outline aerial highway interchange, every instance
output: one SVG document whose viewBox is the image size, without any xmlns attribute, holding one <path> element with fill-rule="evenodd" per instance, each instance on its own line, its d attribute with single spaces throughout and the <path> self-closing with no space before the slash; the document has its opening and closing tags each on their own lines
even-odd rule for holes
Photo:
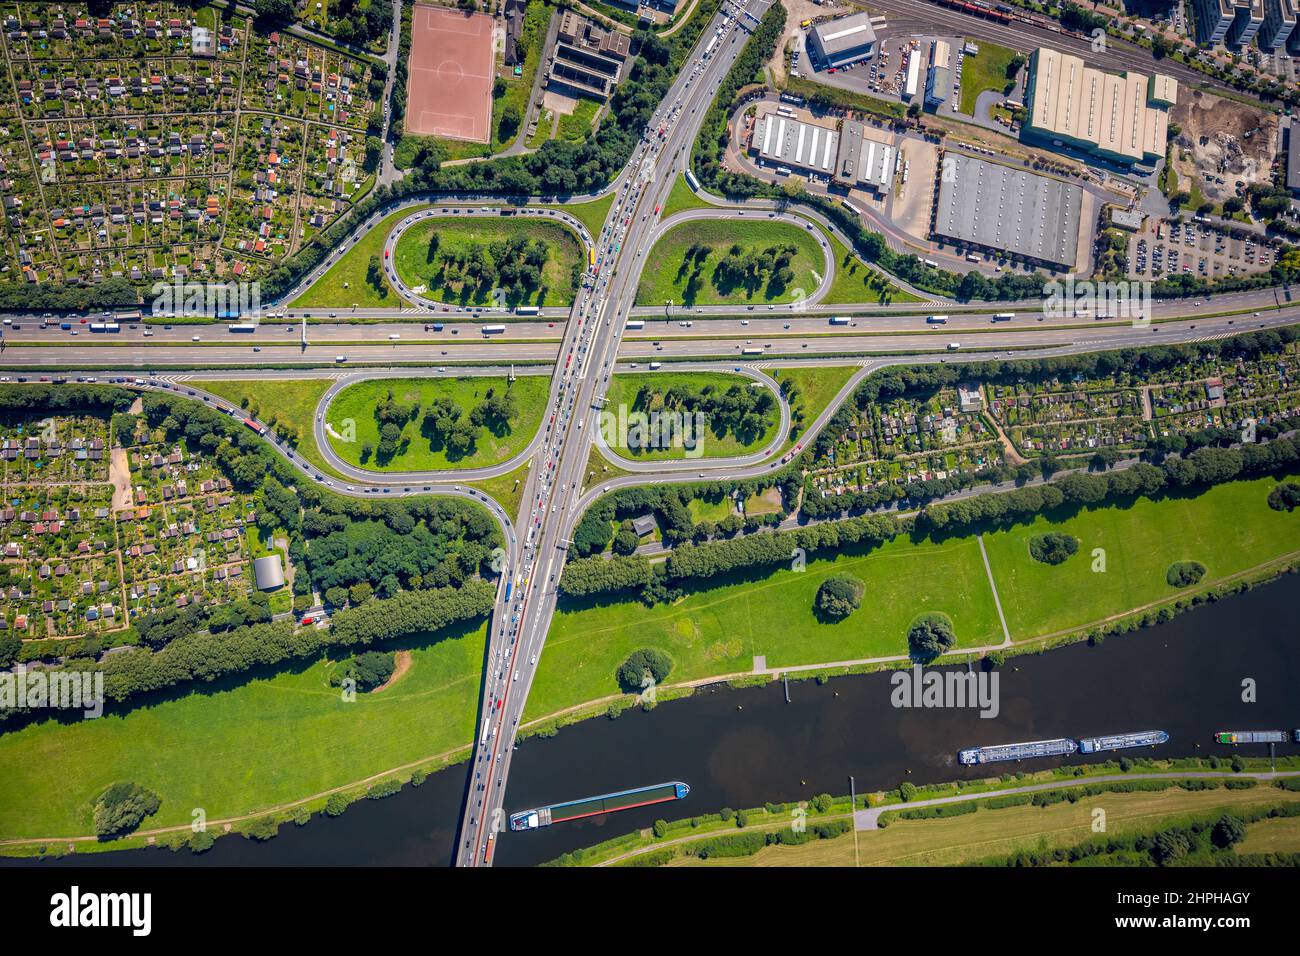
<svg viewBox="0 0 1300 956">
<path fill-rule="evenodd" d="M 861 366 L 804 431 L 804 443 L 816 435 L 863 378 L 885 365 L 949 361 L 954 353 L 989 358 L 1053 355 L 1206 339 L 1300 322 L 1300 305 L 1284 290 L 1269 289 L 1155 303 L 1149 324 L 1074 316 L 1045 317 L 1030 303 L 960 303 L 925 294 L 919 303 L 823 304 L 836 263 L 822 231 L 844 238 L 818 211 L 794 203 L 736 202 L 709 196 L 712 206 L 665 217 L 660 212 L 683 171 L 715 91 L 769 5 L 767 0 L 727 1 L 700 36 L 722 35 L 712 55 L 691 54 L 626 167 L 600 195 L 614 194 L 609 216 L 596 236 L 564 209 L 511 206 L 518 214 L 552 219 L 572 229 L 600 263 L 578 289 L 571 308 L 546 307 L 539 316 L 510 316 L 510 310 L 448 306 L 406 288 L 394 269 L 392 251 L 404 230 L 424 218 L 452 215 L 497 217 L 506 206 L 491 196 L 410 196 L 371 216 L 278 303 L 266 303 L 254 336 L 233 336 L 219 325 L 131 323 L 113 337 L 93 337 L 82 321 L 52 318 L 48 313 L 12 313 L 3 332 L 2 377 L 46 380 L 57 370 L 175 391 L 220 406 L 229 405 L 202 386 L 237 369 L 243 378 L 274 380 L 326 376 L 333 378 L 315 413 L 316 442 L 337 476 L 324 474 L 268 432 L 268 440 L 308 479 L 354 496 L 453 495 L 477 501 L 489 510 L 507 542 L 485 659 L 473 753 L 456 850 L 459 866 L 489 865 L 509 809 L 504 804 L 516 734 L 550 624 L 570 537 L 585 509 L 603 493 L 637 484 L 748 477 L 773 470 L 790 415 L 783 398 L 778 439 L 744 458 L 635 463 L 604 450 L 628 474 L 593 482 L 585 473 L 605 395 L 614 372 L 662 361 L 670 367 L 741 373 L 772 387 L 761 369 L 826 364 Z M 497 375 L 548 375 L 549 395 L 541 427 L 524 449 L 505 462 L 473 469 L 392 474 L 353 467 L 332 452 L 322 424 L 329 401 L 351 382 L 380 377 Z M 667 229 L 686 221 L 745 218 L 782 221 L 815 234 L 824 257 L 823 285 L 795 304 L 736 306 L 637 305 L 636 298 L 647 255 Z M 412 212 L 385 236 L 385 271 L 404 301 L 394 307 L 301 308 L 289 304 L 314 283 L 359 239 L 389 215 L 407 208 Z M 519 513 L 513 514 L 468 482 L 505 475 L 530 462 Z M 896 2 L 884 6 L 915 15 L 932 11 L 927 5 Z M 561 207 L 595 198 L 579 196 L 548 204 Z M 485 333 L 483 327 L 503 321 L 504 330 Z M 627 329 L 631 318 L 644 320 L 644 328 Z M 943 324 L 926 322 L 935 313 L 944 313 Z"/>
</svg>

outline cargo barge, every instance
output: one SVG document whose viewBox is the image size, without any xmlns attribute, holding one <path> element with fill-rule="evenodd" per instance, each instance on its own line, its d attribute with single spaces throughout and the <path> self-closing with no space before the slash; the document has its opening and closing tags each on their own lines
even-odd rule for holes
<svg viewBox="0 0 1300 956">
<path fill-rule="evenodd" d="M 1169 740 L 1168 733 L 1160 730 L 1146 731 L 1079 739 L 1079 752 L 1085 754 L 1163 744 Z"/>
<path fill-rule="evenodd" d="M 1079 748 L 1075 740 L 1068 738 L 1059 738 L 1047 740 L 964 749 L 958 753 L 959 762 L 964 765 L 974 765 L 992 762 L 1069 755 L 1075 753 Z"/>
<path fill-rule="evenodd" d="M 585 817 L 677 800 L 685 798 L 690 792 L 689 786 L 679 780 L 656 785 L 626 790 L 578 800 L 570 801 L 514 813 L 508 819 L 512 831 L 524 831 Z"/>
<path fill-rule="evenodd" d="M 1283 729 L 1275 731 L 1222 731 L 1215 734 L 1214 738 L 1216 743 L 1230 745 L 1260 743 L 1285 743 L 1292 739 L 1292 735 Z"/>
</svg>

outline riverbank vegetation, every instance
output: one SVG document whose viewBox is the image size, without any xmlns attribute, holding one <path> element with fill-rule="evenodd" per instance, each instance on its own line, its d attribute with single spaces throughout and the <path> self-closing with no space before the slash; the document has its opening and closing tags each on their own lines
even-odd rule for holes
<svg viewBox="0 0 1300 956">
<path fill-rule="evenodd" d="M 1191 775 L 1218 770 L 1221 761 L 1189 759 L 1171 761 L 1123 760 L 924 787 L 904 786 L 905 798 L 898 791 L 858 794 L 858 807 L 897 807 L 881 814 L 878 828 L 852 834 L 849 797 L 822 794 L 807 800 L 737 810 L 727 809 L 672 821 L 657 820 L 651 828 L 624 834 L 558 857 L 547 866 L 651 866 L 699 864 L 716 857 L 726 865 L 789 866 L 933 866 L 1020 861 L 1024 865 L 1080 862 L 1102 851 L 1137 850 L 1119 865 L 1155 865 L 1177 861 L 1149 857 L 1159 831 L 1190 825 L 1201 850 L 1294 855 L 1300 848 L 1300 828 L 1287 825 L 1300 816 L 1300 790 L 1293 775 L 1272 785 L 1252 777 L 1197 777 Z M 1107 837 L 1097 838 L 1091 831 L 1092 815 L 1080 811 L 1078 800 L 1087 796 L 1087 809 L 1102 806 L 1107 813 Z M 916 810 L 901 809 L 910 801 L 959 797 L 969 799 Z M 976 797 L 1028 785 L 1050 787 L 1036 792 Z M 1242 771 L 1272 771 L 1267 760 L 1243 762 Z M 1132 772 L 1132 779 L 1089 782 L 1091 778 Z M 1292 758 L 1276 769 L 1293 774 L 1297 762 Z M 1181 771 L 1190 776 L 1160 779 L 1151 775 Z"/>
</svg>

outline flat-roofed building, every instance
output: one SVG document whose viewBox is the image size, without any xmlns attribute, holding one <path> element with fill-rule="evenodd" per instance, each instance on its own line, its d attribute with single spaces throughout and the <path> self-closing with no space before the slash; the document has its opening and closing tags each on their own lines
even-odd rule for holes
<svg viewBox="0 0 1300 956">
<path fill-rule="evenodd" d="M 896 147 L 867 135 L 869 127 L 858 121 L 845 121 L 841 128 L 833 178 L 838 182 L 851 188 L 862 187 L 880 193 L 887 193 L 892 183 L 896 157 Z"/>
<path fill-rule="evenodd" d="M 647 6 L 668 14 L 674 14 L 678 4 L 678 0 L 609 0 L 613 5 L 619 7 L 630 10 L 634 13 L 641 13 L 641 6 Z"/>
<path fill-rule="evenodd" d="M 810 30 L 809 35 L 813 50 L 822 61 L 831 66 L 852 62 L 872 55 L 875 49 L 876 37 L 868 15 L 864 13 L 858 13 L 819 24 Z"/>
<path fill-rule="evenodd" d="M 751 140 L 751 150 L 768 163 L 827 176 L 832 175 L 835 169 L 839 136 L 836 130 L 782 115 L 773 107 L 760 107 Z"/>
<path fill-rule="evenodd" d="M 1248 6 L 1248 0 L 1195 0 L 1196 39 L 1199 44 L 1209 46 L 1225 42 L 1236 18 L 1240 7 Z"/>
<path fill-rule="evenodd" d="M 604 100 L 608 98 L 621 78 L 624 65 L 630 52 L 630 38 L 624 34 L 606 29 L 593 21 L 566 9 L 561 13 L 556 42 L 547 74 L 547 87 Z"/>
<path fill-rule="evenodd" d="M 1080 57 L 1041 47 L 1031 55 L 1026 97 L 1027 118 L 1022 128 L 1022 137 L 1044 139 L 1062 143 L 1119 163 L 1153 162 L 1164 155 L 1169 123 L 1168 109 L 1177 102 L 1177 81 L 1161 73 L 1151 77 L 1136 73 L 1112 74 L 1086 66 Z"/>
<path fill-rule="evenodd" d="M 950 151 L 942 157 L 945 174 L 941 181 L 934 218 L 933 236 L 972 246 L 1021 257 L 1034 263 L 1069 269 L 1073 267 L 1077 256 L 1082 204 L 1082 189 L 1078 185 Z"/>
<path fill-rule="evenodd" d="M 931 59 L 926 79 L 924 100 L 926 106 L 934 108 L 944 104 L 951 89 L 951 45 L 946 40 L 934 40 L 932 47 Z"/>
<path fill-rule="evenodd" d="M 1300 46 L 1300 33 L 1297 29 L 1298 16 L 1296 0 L 1265 0 L 1265 19 L 1258 38 L 1258 44 L 1261 49 L 1268 52 L 1277 52 L 1283 50 L 1290 40 L 1292 48 Z"/>
<path fill-rule="evenodd" d="M 1239 5 L 1231 28 L 1226 41 L 1228 46 L 1247 46 L 1255 37 L 1265 21 L 1265 9 L 1264 0 L 1249 0 L 1249 2 Z"/>
</svg>

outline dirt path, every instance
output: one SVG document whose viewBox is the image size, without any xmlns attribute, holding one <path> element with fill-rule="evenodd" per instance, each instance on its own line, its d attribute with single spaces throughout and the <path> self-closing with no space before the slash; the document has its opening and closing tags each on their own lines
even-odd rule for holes
<svg viewBox="0 0 1300 956">
<path fill-rule="evenodd" d="M 997 436 L 1003 447 L 1005 456 L 1009 464 L 1015 466 L 1024 465 L 1027 461 L 1019 452 L 1004 432 L 1000 422 L 990 413 L 987 417 L 992 424 Z M 980 391 L 985 409 L 989 407 L 988 395 L 983 384 L 981 384 Z"/>
<path fill-rule="evenodd" d="M 395 669 L 389 679 L 383 684 L 373 689 L 370 693 L 379 693 L 391 687 L 404 677 L 411 667 L 412 661 L 412 653 L 408 650 L 396 651 Z"/>
<path fill-rule="evenodd" d="M 110 451 L 109 474 L 110 481 L 113 486 L 112 510 L 126 510 L 133 505 L 128 452 L 124 449 L 113 447 Z"/>
</svg>

